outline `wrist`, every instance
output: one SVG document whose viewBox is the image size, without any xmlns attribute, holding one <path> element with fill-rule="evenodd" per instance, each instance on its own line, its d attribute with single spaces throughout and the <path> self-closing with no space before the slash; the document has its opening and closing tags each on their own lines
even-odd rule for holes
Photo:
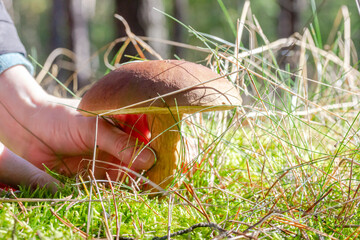
<svg viewBox="0 0 360 240">
<path fill-rule="evenodd" d="M 27 70 L 24 66 L 20 65 L 16 65 L 6 70 L 0 74 L 0 101 L 2 105 L 11 111 L 14 109 L 19 109 L 15 112 L 26 112 L 27 108 L 35 108 L 40 105 L 45 101 L 50 98 L 50 95 L 45 92 Z"/>
<path fill-rule="evenodd" d="M 8 69 L 0 74 L 0 141 L 1 141 L 12 150 L 22 141 L 26 139 L 24 135 L 24 130 L 31 128 L 32 122 L 32 116 L 37 112 L 41 110 L 41 106 L 43 102 L 50 98 L 48 94 L 39 86 L 34 78 L 30 74 L 24 66 L 18 65 Z"/>
<path fill-rule="evenodd" d="M 7 69 L 17 65 L 22 65 L 27 68 L 27 69 L 33 76 L 34 69 L 30 62 L 27 60 L 23 54 L 16 52 L 10 52 L 8 53 L 4 53 L 0 55 L 0 74 Z"/>
</svg>

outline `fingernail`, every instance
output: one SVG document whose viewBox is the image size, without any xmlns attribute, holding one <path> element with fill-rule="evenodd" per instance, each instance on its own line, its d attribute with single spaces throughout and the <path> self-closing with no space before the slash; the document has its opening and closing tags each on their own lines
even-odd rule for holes
<svg viewBox="0 0 360 240">
<path fill-rule="evenodd" d="M 155 152 L 152 150 L 148 148 L 144 148 L 146 149 L 143 149 L 138 157 L 138 161 L 141 169 L 143 170 L 147 170 L 151 167 L 152 167 L 155 162 Z"/>
</svg>

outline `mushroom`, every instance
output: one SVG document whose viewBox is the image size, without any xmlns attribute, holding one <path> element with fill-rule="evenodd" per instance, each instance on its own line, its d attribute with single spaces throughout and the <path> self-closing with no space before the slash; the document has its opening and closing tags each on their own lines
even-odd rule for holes
<svg viewBox="0 0 360 240">
<path fill-rule="evenodd" d="M 241 104 L 241 99 L 238 92 L 230 82 L 208 68 L 199 64 L 178 60 L 152 60 L 148 61 L 127 63 L 114 70 L 95 83 L 85 94 L 80 102 L 79 109 L 84 115 L 94 115 L 111 116 L 133 114 L 145 114 L 149 129 L 151 133 L 150 147 L 155 151 L 157 157 L 154 165 L 146 174 L 148 178 L 162 188 L 166 188 L 172 181 L 175 175 L 185 163 L 180 163 L 180 155 L 178 147 L 181 136 L 179 132 L 179 126 L 184 114 L 209 111 L 226 110 L 232 109 Z"/>
</svg>

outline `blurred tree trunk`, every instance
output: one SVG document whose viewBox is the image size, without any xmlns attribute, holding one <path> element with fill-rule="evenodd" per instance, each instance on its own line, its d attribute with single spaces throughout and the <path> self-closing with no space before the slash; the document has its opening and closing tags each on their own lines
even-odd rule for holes
<svg viewBox="0 0 360 240">
<path fill-rule="evenodd" d="M 69 25 L 68 21 L 69 17 L 68 6 L 68 1 L 60 0 L 53 0 L 53 2 L 51 12 L 51 20 L 50 47 L 52 50 L 61 47 L 66 48 L 70 48 L 71 46 L 70 36 L 68 33 Z"/>
<path fill-rule="evenodd" d="M 95 4 L 94 0 L 53 0 L 51 20 L 51 50 L 58 48 L 66 48 L 72 50 L 75 55 L 73 66 L 67 64 L 65 65 L 62 57 L 56 59 L 60 69 L 58 77 L 60 81 L 65 82 L 70 77 L 75 70 L 77 74 L 73 80 L 71 87 L 75 91 L 87 85 L 91 76 L 90 53 L 89 26 L 89 19 L 91 15 L 92 8 Z M 70 59 L 64 59 L 67 61 Z"/>
<path fill-rule="evenodd" d="M 278 17 L 278 25 L 277 32 L 279 38 L 286 38 L 290 36 L 299 30 L 300 24 L 300 13 L 303 8 L 304 0 L 278 0 L 279 8 L 280 6 L 280 11 Z M 298 47 L 295 45 L 291 45 L 288 47 L 284 47 L 278 51 L 277 60 L 280 68 L 285 69 L 288 64 L 291 71 L 297 70 L 298 64 L 297 66 L 298 58 Z"/>
<path fill-rule="evenodd" d="M 278 0 L 279 8 L 280 6 L 280 11 L 278 17 L 278 30 L 277 28 L 279 38 L 289 37 L 291 35 L 295 32 L 298 31 L 300 18 L 300 1 L 303 1 L 301 0 Z"/>
<path fill-rule="evenodd" d="M 120 15 L 125 18 L 129 25 L 131 30 L 135 35 L 142 36 L 146 36 L 155 38 L 160 39 L 167 39 L 167 33 L 165 17 L 160 13 L 154 10 L 153 7 L 163 11 L 164 8 L 162 0 L 145 0 L 147 1 L 139 0 L 115 0 L 116 8 L 116 13 Z M 168 54 L 168 47 L 165 45 L 154 41 L 149 43 L 151 47 L 153 47 L 156 52 L 160 54 L 163 58 L 167 58 Z M 121 21 L 116 20 L 116 29 L 117 37 L 122 37 L 126 36 L 125 28 Z M 138 55 L 135 49 L 130 44 L 125 51 L 124 55 L 136 56 Z M 146 57 L 151 59 L 153 57 L 146 54 Z M 123 57 L 122 62 L 129 60 Z"/>
<path fill-rule="evenodd" d="M 181 22 L 184 22 L 188 17 L 187 15 L 189 6 L 188 5 L 188 0 L 173 0 L 173 17 Z M 173 21 L 172 28 L 172 40 L 176 41 L 177 42 L 183 43 L 185 39 L 185 28 L 177 22 Z M 180 57 L 180 58 L 183 57 L 184 53 L 184 48 L 182 48 L 174 46 L 171 50 L 171 55 L 176 55 Z"/>
<path fill-rule="evenodd" d="M 77 73 L 78 86 L 77 88 L 79 89 L 88 84 L 92 73 L 91 69 L 90 52 L 89 26 L 89 19 L 93 13 L 95 5 L 95 1 L 83 0 L 70 0 L 69 7 L 70 12 L 70 16 L 69 21 L 70 21 L 71 33 L 72 49 L 75 53 L 76 59 L 75 65 Z"/>
<path fill-rule="evenodd" d="M 69 0 L 52 0 L 51 13 L 49 20 L 50 30 L 50 41 L 46 47 L 49 47 L 48 51 L 52 52 L 54 50 L 58 48 L 62 48 L 71 49 L 71 44 L 69 20 L 70 15 L 69 10 Z M 44 81 L 42 81 L 43 87 L 50 93 L 55 94 L 58 84 L 54 81 L 50 80 L 51 78 L 44 76 Z M 59 80 L 64 83 L 72 73 L 66 70 L 58 70 L 60 72 L 54 73 Z M 58 56 L 53 63 L 54 64 L 61 67 L 61 63 L 63 59 L 63 56 Z M 60 93 L 61 96 L 64 93 Z"/>
</svg>

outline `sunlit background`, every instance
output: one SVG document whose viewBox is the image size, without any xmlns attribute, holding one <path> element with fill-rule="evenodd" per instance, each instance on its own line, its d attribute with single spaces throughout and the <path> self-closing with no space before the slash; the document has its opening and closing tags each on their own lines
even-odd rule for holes
<svg viewBox="0 0 360 240">
<path fill-rule="evenodd" d="M 129 22 L 132 31 L 139 36 L 149 36 L 159 39 L 167 39 L 187 44 L 203 46 L 193 33 L 174 20 L 175 18 L 197 31 L 215 36 L 231 43 L 235 43 L 236 23 L 241 16 L 244 0 L 173 0 L 169 1 L 155 0 L 140 1 L 136 0 L 111 1 L 81 0 L 56 0 L 50 1 L 44 0 L 18 1 L 4 0 L 13 18 L 21 38 L 29 54 L 42 65 L 54 49 L 65 48 L 74 51 L 82 64 L 84 78 L 95 79 L 103 75 L 107 69 L 104 65 L 103 55 L 107 45 L 119 37 L 125 36 L 124 25 L 114 17 L 115 12 L 121 15 Z M 340 1 L 330 0 L 269 0 L 265 1 L 251 1 L 251 7 L 252 13 L 259 22 L 266 36 L 271 41 L 290 35 L 295 31 L 301 34 L 304 27 L 311 28 L 317 21 L 314 16 L 318 17 L 318 22 L 320 27 L 322 44 L 326 45 L 329 35 L 337 33 L 331 33 L 332 26 L 342 5 L 348 6 L 352 28 L 351 37 L 358 52 L 360 48 L 360 18 L 355 0 L 344 0 Z M 181 48 L 175 48 L 163 43 L 152 44 L 164 59 L 178 57 L 193 61 L 201 60 L 206 56 Z M 251 48 L 248 43 L 249 31 L 245 30 L 242 43 L 245 48 Z M 66 61 L 62 63 L 62 67 L 73 68 Z M 59 74 L 59 78 L 69 78 L 66 74 Z M 39 72 L 39 67 L 35 70 Z"/>
</svg>

